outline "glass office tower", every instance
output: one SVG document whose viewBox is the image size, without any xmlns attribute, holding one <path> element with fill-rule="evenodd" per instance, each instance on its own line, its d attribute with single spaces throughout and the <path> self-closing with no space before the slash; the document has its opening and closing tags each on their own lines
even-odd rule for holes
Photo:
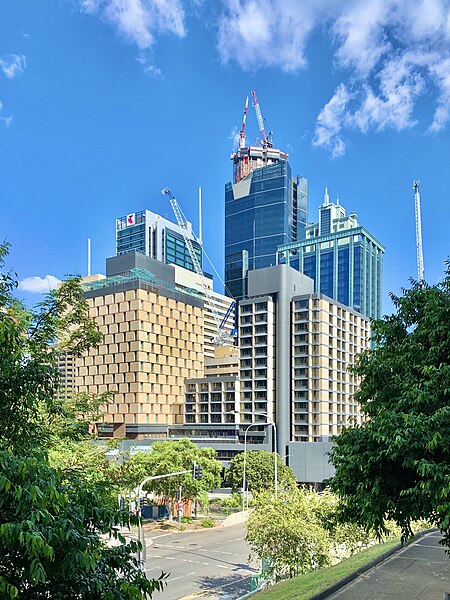
<svg viewBox="0 0 450 600">
<path fill-rule="evenodd" d="M 356 310 L 367 317 L 377 319 L 381 317 L 381 294 L 382 264 L 384 247 L 374 236 L 358 223 L 356 213 L 351 213 L 348 217 L 339 202 L 331 203 L 326 189 L 323 205 L 319 206 L 319 222 L 307 226 L 305 240 L 280 246 L 277 255 L 277 262 L 287 264 L 312 278 L 314 282 L 314 292 L 322 294 Z"/>
<path fill-rule="evenodd" d="M 226 293 L 239 300 L 247 295 L 247 271 L 276 265 L 276 252 L 278 246 L 299 240 L 305 237 L 308 202 L 308 180 L 302 177 L 293 178 L 287 155 L 276 149 L 249 148 L 241 150 L 241 154 L 247 151 L 250 159 L 258 152 L 262 154 L 273 154 L 274 158 L 269 165 L 256 168 L 240 179 L 235 175 L 235 182 L 226 184 L 225 189 L 225 275 Z M 238 156 L 239 165 L 245 164 L 245 157 Z"/>
<path fill-rule="evenodd" d="M 139 212 L 130 214 L 116 220 L 116 255 L 121 255 L 132 251 L 136 251 L 168 264 L 174 264 L 195 272 L 192 261 L 181 230 L 179 226 L 148 210 L 144 210 Z M 193 235 L 191 222 L 186 222 L 187 232 L 190 239 L 200 265 L 202 265 L 202 249 L 200 244 Z"/>
</svg>

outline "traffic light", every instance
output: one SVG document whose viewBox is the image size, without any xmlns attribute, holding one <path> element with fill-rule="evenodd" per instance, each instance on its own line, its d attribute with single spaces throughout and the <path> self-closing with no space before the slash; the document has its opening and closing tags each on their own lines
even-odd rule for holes
<svg viewBox="0 0 450 600">
<path fill-rule="evenodd" d="M 139 500 L 139 508 L 141 512 L 146 504 L 146 500 L 145 497 L 140 497 Z"/>
<path fill-rule="evenodd" d="M 200 479 L 202 475 L 202 469 L 200 465 L 195 461 L 194 462 L 192 471 L 192 475 L 195 480 Z"/>
</svg>

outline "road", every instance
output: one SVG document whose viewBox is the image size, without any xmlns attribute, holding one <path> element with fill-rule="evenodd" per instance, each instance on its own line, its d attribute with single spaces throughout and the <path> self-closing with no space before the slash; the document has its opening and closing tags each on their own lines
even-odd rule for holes
<svg viewBox="0 0 450 600">
<path fill-rule="evenodd" d="M 248 564 L 249 547 L 245 540 L 245 530 L 243 524 L 226 527 L 176 533 L 165 533 L 160 531 L 146 532 L 147 559 L 146 564 L 146 572 L 149 577 L 157 577 L 163 571 L 170 574 L 164 592 L 154 594 L 154 599 L 178 600 L 195 594 L 195 598 L 213 600 L 231 600 L 239 597 L 250 590 L 251 576 L 259 571 L 257 563 Z"/>
</svg>

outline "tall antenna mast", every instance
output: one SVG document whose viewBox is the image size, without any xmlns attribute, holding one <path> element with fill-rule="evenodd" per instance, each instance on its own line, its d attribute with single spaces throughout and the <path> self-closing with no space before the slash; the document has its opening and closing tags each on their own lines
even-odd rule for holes
<svg viewBox="0 0 450 600">
<path fill-rule="evenodd" d="M 200 186 L 198 189 L 198 199 L 199 219 L 199 241 L 201 245 L 202 243 L 202 189 Z"/>
<path fill-rule="evenodd" d="M 418 281 L 419 283 L 424 281 L 424 263 L 423 258 L 422 235 L 421 219 L 420 196 L 420 189 L 419 191 L 420 184 L 420 180 L 414 180 L 413 184 L 415 203 L 416 236 L 417 259 L 418 277 Z"/>
<path fill-rule="evenodd" d="M 91 274 L 91 240 L 92 239 L 88 238 L 87 253 L 87 272 L 88 278 Z"/>
</svg>

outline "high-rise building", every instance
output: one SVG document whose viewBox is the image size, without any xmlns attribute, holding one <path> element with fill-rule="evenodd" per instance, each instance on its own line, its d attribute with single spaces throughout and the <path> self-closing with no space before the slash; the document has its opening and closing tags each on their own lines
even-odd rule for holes
<svg viewBox="0 0 450 600">
<path fill-rule="evenodd" d="M 325 295 L 352 308 L 368 317 L 377 319 L 381 317 L 382 277 L 382 265 L 384 246 L 366 229 L 358 224 L 357 215 L 353 212 L 348 216 L 338 200 L 334 203 L 330 202 L 328 191 L 326 188 L 323 204 L 319 208 L 319 222 L 307 225 L 305 239 L 280 246 L 277 253 L 277 263 L 289 265 L 312 278 L 314 282 L 314 293 Z"/>
<path fill-rule="evenodd" d="M 170 264 L 178 265 L 191 271 L 195 270 L 180 227 L 166 219 L 148 210 L 129 214 L 116 220 L 116 255 L 121 255 L 129 252 L 136 251 L 154 259 Z M 191 223 L 186 221 L 186 232 L 191 242 L 201 267 L 202 264 L 202 249 L 200 244 L 194 236 Z"/>
<path fill-rule="evenodd" d="M 261 146 L 240 147 L 231 157 L 234 163 L 234 179 L 225 185 L 225 281 L 227 293 L 238 300 L 247 295 L 247 272 L 276 264 L 276 251 L 278 246 L 299 240 L 304 238 L 307 216 L 308 194 L 308 180 L 302 177 L 293 177 L 288 159 L 288 154 L 266 143 Z"/>
<path fill-rule="evenodd" d="M 218 360 L 205 359 L 205 376 L 186 380 L 185 419 L 183 426 L 174 426 L 170 430 L 210 445 L 218 451 L 220 459 L 226 462 L 245 448 L 251 450 L 276 448 L 295 472 L 299 482 L 319 482 L 333 474 L 326 455 L 332 445 L 332 439 L 345 426 L 361 422 L 360 409 L 353 396 L 359 384 L 349 370 L 357 355 L 369 347 L 370 320 L 352 309 L 313 291 L 314 281 L 285 264 L 248 272 L 249 296 L 239 301 L 239 364 L 231 363 L 223 370 L 217 370 Z M 275 442 L 271 420 L 276 424 L 277 438 Z"/>
<path fill-rule="evenodd" d="M 202 377 L 204 372 L 204 303 L 199 293 L 179 288 L 174 282 L 174 268 L 146 257 L 142 257 L 153 272 L 137 266 L 125 273 L 124 264 L 130 257 L 126 255 L 109 259 L 109 273 L 121 270 L 123 274 L 117 274 L 85 284 L 85 296 L 89 303 L 91 317 L 95 319 L 104 335 L 102 344 L 76 359 L 75 380 L 75 391 L 98 395 L 104 392 L 111 393 L 111 401 L 106 404 L 101 432 L 105 435 L 133 438 L 166 436 L 168 425 L 183 422 L 184 404 L 184 381 L 186 377 Z"/>
<path fill-rule="evenodd" d="M 284 264 L 249 272 L 249 297 L 239 303 L 240 395 L 240 423 L 265 423 L 268 415 L 275 421 L 278 434 L 277 449 L 282 456 L 293 453 L 298 442 L 328 442 L 352 421 L 360 422 L 360 410 L 353 398 L 358 383 L 348 369 L 354 363 L 356 355 L 369 347 L 370 327 L 369 319 L 350 308 L 322 295 L 313 293 L 313 280 Z M 290 460 L 291 466 L 295 467 L 295 460 Z"/>
<path fill-rule="evenodd" d="M 92 276 L 84 284 L 85 294 L 90 306 L 90 315 L 95 319 L 104 335 L 103 343 L 75 361 L 73 389 L 78 392 L 87 392 L 91 394 L 112 393 L 112 401 L 105 406 L 104 422 L 100 428 L 103 434 L 141 439 L 167 435 L 169 425 L 181 425 L 184 421 L 184 383 L 186 378 L 200 378 L 204 376 L 205 358 L 215 356 L 213 339 L 217 333 L 217 324 L 198 275 L 175 265 L 168 265 L 135 251 L 109 258 L 106 262 L 106 277 Z M 209 290 L 215 305 L 216 317 L 224 318 L 233 299 Z M 229 333 L 234 327 L 234 319 L 231 313 L 223 326 Z M 205 285 L 212 286 L 208 279 Z"/>
</svg>

